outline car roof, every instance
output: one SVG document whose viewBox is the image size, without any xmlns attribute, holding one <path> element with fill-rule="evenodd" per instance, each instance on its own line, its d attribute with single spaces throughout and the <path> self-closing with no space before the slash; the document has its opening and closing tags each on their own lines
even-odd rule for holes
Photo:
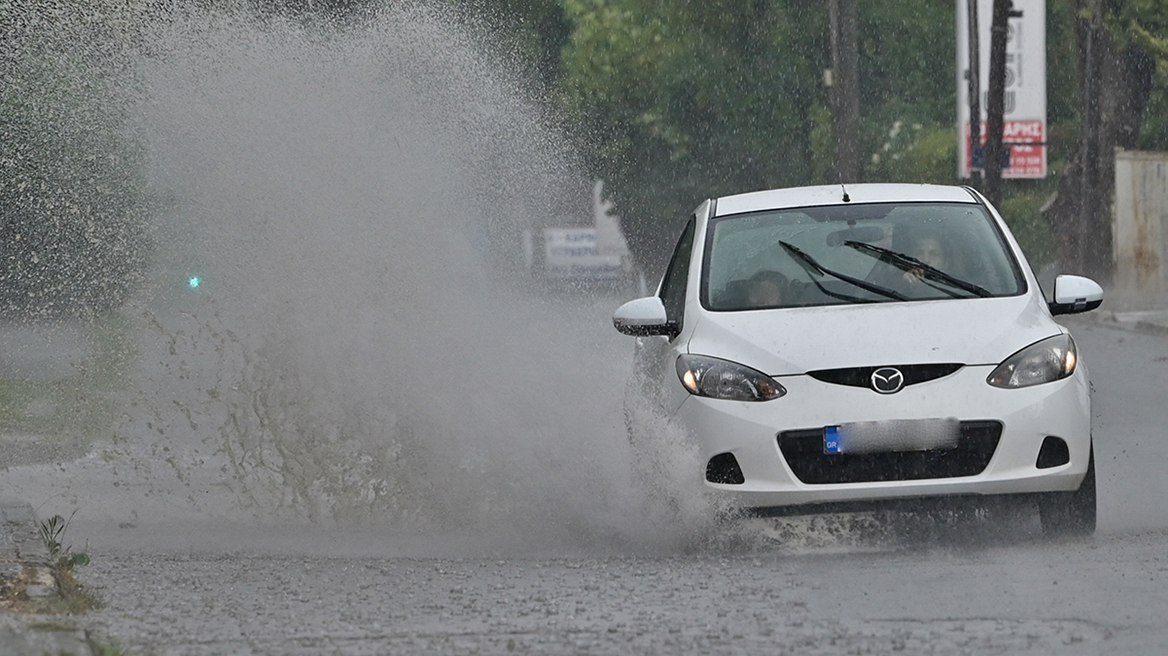
<svg viewBox="0 0 1168 656">
<path fill-rule="evenodd" d="M 939 185 L 883 183 L 868 183 L 866 184 L 827 185 L 777 189 L 732 195 L 716 199 L 714 216 L 720 216 L 764 210 L 827 205 L 841 205 L 847 203 L 910 202 L 953 202 L 978 203 L 977 199 L 970 190 L 964 187 Z"/>
</svg>

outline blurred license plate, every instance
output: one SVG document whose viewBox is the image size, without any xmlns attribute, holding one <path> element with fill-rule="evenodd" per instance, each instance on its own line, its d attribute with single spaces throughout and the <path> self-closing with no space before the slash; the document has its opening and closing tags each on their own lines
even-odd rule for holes
<svg viewBox="0 0 1168 656">
<path fill-rule="evenodd" d="M 891 420 L 847 423 L 824 428 L 824 453 L 829 454 L 858 454 L 878 452 L 920 451 L 956 448 L 960 434 L 960 421 L 956 418 L 931 419 Z"/>
</svg>

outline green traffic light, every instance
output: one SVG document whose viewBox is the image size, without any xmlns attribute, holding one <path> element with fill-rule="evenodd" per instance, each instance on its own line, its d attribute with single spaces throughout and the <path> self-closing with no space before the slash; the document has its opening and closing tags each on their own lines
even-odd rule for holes
<svg viewBox="0 0 1168 656">
<path fill-rule="evenodd" d="M 195 289 L 199 287 L 201 282 L 200 278 L 197 276 L 191 276 L 188 281 L 189 286 L 191 289 Z"/>
</svg>

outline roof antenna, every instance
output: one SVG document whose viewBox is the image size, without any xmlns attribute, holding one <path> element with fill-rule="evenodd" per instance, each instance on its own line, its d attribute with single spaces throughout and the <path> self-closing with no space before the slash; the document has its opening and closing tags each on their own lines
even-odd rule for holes
<svg viewBox="0 0 1168 656">
<path fill-rule="evenodd" d="M 841 183 L 841 188 L 843 192 L 842 200 L 846 203 L 850 202 L 850 198 L 845 186 Z"/>
</svg>

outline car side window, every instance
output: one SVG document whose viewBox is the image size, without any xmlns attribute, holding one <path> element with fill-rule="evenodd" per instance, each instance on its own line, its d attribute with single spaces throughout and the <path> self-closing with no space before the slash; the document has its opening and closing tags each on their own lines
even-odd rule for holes
<svg viewBox="0 0 1168 656">
<path fill-rule="evenodd" d="M 664 277 L 660 296 L 666 311 L 666 315 L 669 322 L 676 324 L 676 330 L 680 331 L 683 321 L 686 290 L 695 231 L 696 219 L 691 218 L 684 229 L 672 256 Z"/>
</svg>

